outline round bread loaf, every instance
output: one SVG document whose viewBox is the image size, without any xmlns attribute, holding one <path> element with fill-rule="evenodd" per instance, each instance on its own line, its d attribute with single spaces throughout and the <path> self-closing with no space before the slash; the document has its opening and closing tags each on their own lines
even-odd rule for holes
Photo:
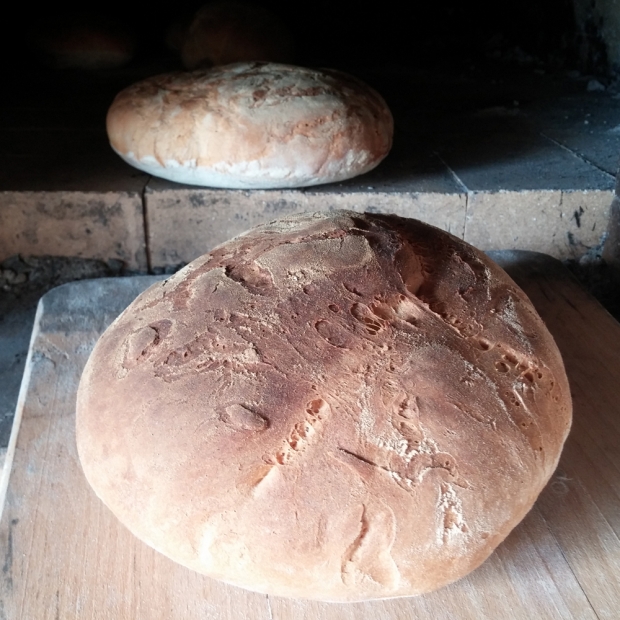
<svg viewBox="0 0 620 620">
<path fill-rule="evenodd" d="M 223 581 L 268 594 L 334 601 L 352 601 L 422 594 L 456 580 L 481 564 L 526 514 L 555 468 L 572 419 L 569 389 L 559 350 L 525 294 L 484 254 L 451 235 L 417 221 L 391 216 L 335 212 L 295 216 L 263 225 L 219 247 L 139 296 L 100 338 L 83 372 L 77 400 L 77 444 L 85 475 L 99 497 L 136 536 L 179 563 Z"/>
<path fill-rule="evenodd" d="M 371 170 L 388 154 L 392 144 L 393 123 L 390 111 L 378 93 L 353 77 L 333 70 L 318 71 L 294 66 L 265 63 L 241 63 L 208 70 L 155 76 L 131 86 L 117 95 L 107 115 L 107 131 L 113 149 L 130 164 L 150 174 L 183 183 L 207 186 L 250 189 L 307 186 L 343 180 Z"/>
</svg>

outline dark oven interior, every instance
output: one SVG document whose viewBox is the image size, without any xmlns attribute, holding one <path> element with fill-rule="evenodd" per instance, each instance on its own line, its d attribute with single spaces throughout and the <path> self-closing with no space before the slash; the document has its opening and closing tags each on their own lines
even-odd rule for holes
<svg viewBox="0 0 620 620">
<path fill-rule="evenodd" d="M 385 63 L 416 68 L 438 67 L 453 70 L 473 62 L 543 63 L 553 68 L 567 67 L 588 72 L 607 72 L 616 61 L 612 30 L 616 24 L 603 24 L 607 13 L 612 13 L 603 0 L 549 0 L 506 0 L 498 3 L 487 0 L 421 2 L 390 0 L 363 5 L 355 0 L 316 0 L 311 3 L 297 3 L 280 0 L 263 0 L 259 3 L 279 16 L 294 34 L 297 63 L 342 66 Z M 10 67 L 20 65 L 24 68 L 36 60 L 36 44 L 32 37 L 42 29 L 48 31 L 81 15 L 89 14 L 96 19 L 112 21 L 127 28 L 138 41 L 138 59 L 165 55 L 164 39 L 167 28 L 175 22 L 190 18 L 203 3 L 195 0 L 159 5 L 142 0 L 91 2 L 82 10 L 75 10 L 74 3 L 65 1 L 48 3 L 34 11 L 27 5 L 19 6 L 14 28 L 8 28 L 4 36 L 4 64 Z"/>
</svg>

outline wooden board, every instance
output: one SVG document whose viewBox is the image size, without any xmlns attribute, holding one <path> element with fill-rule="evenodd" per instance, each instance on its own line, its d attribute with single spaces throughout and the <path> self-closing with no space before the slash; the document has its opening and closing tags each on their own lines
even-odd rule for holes
<svg viewBox="0 0 620 620">
<path fill-rule="evenodd" d="M 564 357 L 574 398 L 574 425 L 558 469 L 531 512 L 481 568 L 459 582 L 423 597 L 344 605 L 268 597 L 223 584 L 184 569 L 142 544 L 125 530 L 91 492 L 80 471 L 74 440 L 74 401 L 81 370 L 97 337 L 126 304 L 154 279 L 138 278 L 78 282 L 53 290 L 44 297 L 39 308 L 16 418 L 20 434 L 14 431 L 7 455 L 13 466 L 8 484 L 6 475 L 0 486 L 7 493 L 0 525 L 0 620 L 62 620 L 66 619 L 165 620 L 175 619 L 330 620 L 593 619 L 618 619 L 620 613 L 620 325 L 572 280 L 560 263 L 542 255 L 519 252 L 493 254 L 528 293 L 556 339 Z"/>
</svg>

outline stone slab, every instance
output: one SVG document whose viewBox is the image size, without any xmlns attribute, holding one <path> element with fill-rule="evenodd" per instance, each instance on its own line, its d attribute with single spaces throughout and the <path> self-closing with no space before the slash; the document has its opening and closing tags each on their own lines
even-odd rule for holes
<svg viewBox="0 0 620 620">
<path fill-rule="evenodd" d="M 583 93 L 555 98 L 552 103 L 547 100 L 534 102 L 529 105 L 526 111 L 527 115 L 543 134 L 563 145 L 607 173 L 616 176 L 620 165 L 620 99 L 614 98 L 606 92 L 586 92 L 588 79 L 582 82 Z"/>
<path fill-rule="evenodd" d="M 347 192 L 363 192 L 421 194 L 441 193 L 446 194 L 462 193 L 463 187 L 433 150 L 428 150 L 421 141 L 413 140 L 403 134 L 396 133 L 393 147 L 386 159 L 375 169 L 365 174 L 343 182 L 316 186 L 301 191 L 321 194 Z"/>
<path fill-rule="evenodd" d="M 611 190 L 615 184 L 614 176 L 597 168 L 574 153 L 537 132 L 532 126 L 529 120 L 519 113 L 503 117 L 511 111 L 499 110 L 489 110 L 487 115 L 476 117 L 449 136 L 444 137 L 438 147 L 439 154 L 468 190 L 489 192 L 506 191 L 522 192 L 536 190 L 540 191 Z"/>
<path fill-rule="evenodd" d="M 529 250 L 546 253 L 558 259 L 578 258 L 589 252 L 601 252 L 608 234 L 607 230 L 610 217 L 613 194 L 612 190 L 570 191 L 538 191 L 515 192 L 472 192 L 469 196 L 464 240 L 483 250 L 510 249 Z"/>
<path fill-rule="evenodd" d="M 336 209 L 390 213 L 420 219 L 463 238 L 464 230 L 466 195 L 456 193 L 393 193 L 365 191 L 350 192 L 270 191 L 246 191 L 169 188 L 171 189 L 147 190 L 145 195 L 149 251 L 152 267 L 157 269 L 188 262 L 209 251 L 217 245 L 257 225 L 284 216 L 304 211 L 324 211 Z"/>
<path fill-rule="evenodd" d="M 145 271 L 147 267 L 142 208 L 142 200 L 139 193 L 121 192 L 24 192 L 0 192 L 0 261 L 15 254 L 34 255 L 68 256 L 108 260 L 113 259 L 122 261 L 129 270 Z"/>
<path fill-rule="evenodd" d="M 103 193 L 117 192 L 141 193 L 148 179 L 147 175 L 127 165 L 109 146 L 102 117 L 100 127 L 62 128 L 23 128 L 0 130 L 0 191 L 74 191 Z"/>
<path fill-rule="evenodd" d="M 612 202 L 610 218 L 608 229 L 608 236 L 603 253 L 603 258 L 608 265 L 612 266 L 615 273 L 615 278 L 620 284 L 620 199 L 617 194 Z"/>
</svg>

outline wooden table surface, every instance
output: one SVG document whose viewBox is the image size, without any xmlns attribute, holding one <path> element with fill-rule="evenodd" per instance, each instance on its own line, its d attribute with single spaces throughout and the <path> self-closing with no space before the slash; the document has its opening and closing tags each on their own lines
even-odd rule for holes
<svg viewBox="0 0 620 620">
<path fill-rule="evenodd" d="M 113 620 L 208 620 L 231 619 L 267 620 L 508 619 L 620 619 L 620 324 L 576 284 L 560 263 L 538 253 L 506 252 L 493 254 L 529 295 L 557 341 L 565 360 L 574 400 L 574 423 L 558 469 L 527 517 L 479 569 L 455 584 L 421 597 L 352 604 L 327 604 L 265 596 L 216 582 L 177 565 L 134 538 L 97 499 L 82 476 L 74 440 L 75 396 L 80 374 L 91 348 L 105 327 L 154 278 L 139 278 L 76 282 L 49 292 L 39 307 L 8 455 L 9 463 L 0 482 L 0 503 L 6 494 L 0 526 L 0 620 L 108 619 Z"/>
</svg>

